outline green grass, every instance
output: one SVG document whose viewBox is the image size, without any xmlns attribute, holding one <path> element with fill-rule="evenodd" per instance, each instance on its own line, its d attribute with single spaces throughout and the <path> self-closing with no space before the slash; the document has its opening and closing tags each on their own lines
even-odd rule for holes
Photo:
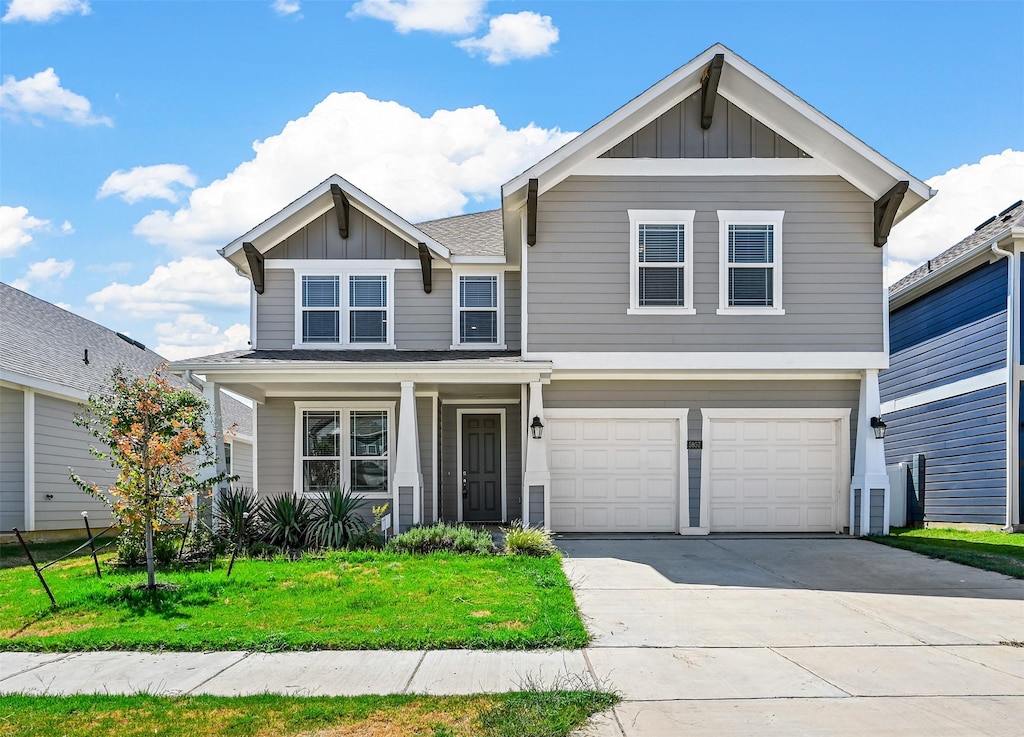
<svg viewBox="0 0 1024 737">
<path fill-rule="evenodd" d="M 870 538 L 876 542 L 930 556 L 1004 574 L 1015 578 L 1024 579 L 1024 534 L 1016 534 L 997 531 L 971 531 L 931 528 L 923 529 L 893 528 L 889 537 L 879 536 Z"/>
<path fill-rule="evenodd" d="M 440 554 L 417 556 L 381 553 L 330 553 L 296 562 L 284 560 L 238 560 L 229 579 L 224 559 L 203 570 L 158 570 L 158 582 L 171 586 L 154 591 L 144 590 L 145 572 L 108 566 L 111 556 L 105 556 L 104 579 L 96 579 L 91 557 L 69 559 L 48 570 L 45 577 L 59 604 L 54 611 L 30 567 L 0 569 L 0 650 L 65 651 L 122 649 L 131 650 L 254 650 L 491 648 L 512 649 L 581 647 L 589 640 L 558 559 Z"/>
<path fill-rule="evenodd" d="M 72 551 L 85 542 L 83 533 L 83 539 L 78 539 L 48 543 L 30 543 L 30 549 L 37 564 L 42 565 L 58 558 Z M 15 542 L 0 545 L 0 569 L 29 565 L 29 561 L 19 543 Z M 111 537 L 105 537 L 97 540 L 95 544 L 98 551 L 103 546 L 110 542 Z M 88 547 L 75 554 L 75 557 L 90 556 L 90 551 Z M 111 546 L 106 551 L 112 550 Z"/>
<path fill-rule="evenodd" d="M 269 695 L 233 698 L 202 696 L 172 698 L 142 695 L 124 696 L 0 696 L 0 737 L 25 737 L 47 735 L 70 737 L 140 737 L 157 734 L 167 737 L 310 737 L 314 735 L 375 735 L 379 737 L 559 737 L 583 725 L 590 716 L 612 706 L 618 699 L 612 694 L 590 691 L 533 691 L 498 695 L 447 697 L 403 696 L 323 697 L 286 697 Z"/>
</svg>

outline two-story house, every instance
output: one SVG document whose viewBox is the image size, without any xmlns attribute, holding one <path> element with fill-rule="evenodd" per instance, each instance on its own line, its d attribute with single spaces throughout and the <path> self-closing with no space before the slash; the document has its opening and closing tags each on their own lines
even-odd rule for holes
<svg viewBox="0 0 1024 737">
<path fill-rule="evenodd" d="M 400 528 L 440 520 L 496 521 L 520 518 L 562 532 L 840 531 L 862 518 L 883 529 L 887 488 L 883 447 L 869 426 L 879 407 L 877 374 L 888 362 L 882 247 L 891 226 L 929 198 L 928 188 L 728 49 L 717 44 L 501 188 L 501 210 L 415 224 L 335 175 L 220 251 L 252 284 L 251 349 L 175 363 L 256 401 L 256 485 L 262 494 L 346 486 L 374 501 L 390 500 Z"/>
</svg>

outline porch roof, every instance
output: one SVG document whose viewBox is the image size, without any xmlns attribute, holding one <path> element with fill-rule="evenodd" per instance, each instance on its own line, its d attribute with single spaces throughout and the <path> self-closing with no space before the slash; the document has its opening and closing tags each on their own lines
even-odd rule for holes
<svg viewBox="0 0 1024 737">
<path fill-rule="evenodd" d="M 485 365 L 513 363 L 521 364 L 525 363 L 519 351 L 498 350 L 352 350 L 289 349 L 285 350 L 239 350 L 183 360 L 171 364 L 172 370 L 189 370 L 201 372 L 212 366 L 261 366 L 332 363 L 364 364 L 373 363 L 421 363 L 457 365 L 461 367 L 474 364 Z"/>
</svg>

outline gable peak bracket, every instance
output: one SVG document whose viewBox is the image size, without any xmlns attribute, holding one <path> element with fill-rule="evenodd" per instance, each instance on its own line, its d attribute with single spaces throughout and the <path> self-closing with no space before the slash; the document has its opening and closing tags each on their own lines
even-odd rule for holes
<svg viewBox="0 0 1024 737">
<path fill-rule="evenodd" d="M 528 181 L 527 202 L 527 212 L 526 229 L 527 245 L 534 246 L 537 240 L 537 219 L 539 182 L 537 178 L 533 178 Z"/>
<path fill-rule="evenodd" d="M 429 294 L 432 290 L 432 257 L 426 244 L 421 242 L 418 246 L 422 274 L 423 288 L 425 293 Z"/>
<path fill-rule="evenodd" d="M 707 130 L 712 126 L 714 108 L 722 70 L 724 63 L 724 54 L 720 53 L 714 56 L 712 60 L 702 73 L 701 82 L 701 126 L 702 130 Z"/>
<path fill-rule="evenodd" d="M 243 242 L 242 246 L 244 254 L 248 263 L 252 279 L 253 287 L 257 294 L 263 294 L 265 290 L 264 256 L 251 242 Z"/>
<path fill-rule="evenodd" d="M 331 194 L 334 201 L 336 216 L 337 216 L 339 233 L 342 239 L 347 239 L 349 235 L 350 211 L 350 204 L 348 199 L 344 192 L 339 185 L 332 183 L 330 187 Z"/>
<path fill-rule="evenodd" d="M 874 203 L 874 246 L 880 248 L 886 244 L 897 213 L 900 205 L 909 187 L 909 181 L 904 180 L 896 183 L 893 187 Z"/>
</svg>

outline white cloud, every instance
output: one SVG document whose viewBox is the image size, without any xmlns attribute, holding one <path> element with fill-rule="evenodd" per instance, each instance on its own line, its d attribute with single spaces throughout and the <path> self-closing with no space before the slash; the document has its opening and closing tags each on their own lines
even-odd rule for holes
<svg viewBox="0 0 1024 737">
<path fill-rule="evenodd" d="M 178 201 L 178 194 L 171 185 L 181 185 L 190 189 L 194 188 L 198 181 L 196 176 L 187 166 L 179 164 L 162 164 L 158 165 L 135 167 L 128 171 L 118 170 L 109 175 L 100 188 L 97 197 L 102 198 L 116 194 L 129 203 L 134 203 L 147 198 L 165 199 L 173 203 Z"/>
<path fill-rule="evenodd" d="M 279 15 L 285 17 L 297 14 L 296 17 L 301 19 L 301 4 L 296 0 L 274 0 L 270 7 Z"/>
<path fill-rule="evenodd" d="M 349 17 L 365 16 L 392 23 L 398 32 L 405 33 L 418 30 L 454 34 L 471 33 L 478 27 L 482 19 L 486 0 L 362 0 L 355 4 L 350 12 Z"/>
<path fill-rule="evenodd" d="M 550 16 L 544 16 L 528 10 L 515 14 L 504 14 L 490 20 L 488 33 L 481 38 L 469 38 L 456 42 L 457 46 L 474 55 L 479 54 L 486 55 L 487 62 L 497 65 L 502 65 L 516 59 L 526 59 L 549 54 L 551 46 L 559 40 L 559 31 L 552 23 Z"/>
<path fill-rule="evenodd" d="M 207 355 L 246 348 L 248 344 L 249 332 L 248 326 L 236 323 L 223 330 L 208 322 L 204 316 L 194 313 L 185 313 L 177 316 L 173 322 L 159 322 L 154 327 L 158 342 L 153 351 L 173 361 L 203 355 Z"/>
<path fill-rule="evenodd" d="M 893 229 L 888 242 L 887 283 L 894 283 L 928 259 L 936 256 L 969 235 L 981 223 L 1024 196 L 1024 152 L 1008 149 L 1000 153 L 983 157 L 979 162 L 960 166 L 925 182 L 939 193 Z"/>
<path fill-rule="evenodd" d="M 93 115 L 90 101 L 85 97 L 60 86 L 60 80 L 52 67 L 19 81 L 10 75 L 4 76 L 0 88 L 0 106 L 5 116 L 17 121 L 24 116 L 38 124 L 41 118 L 52 118 L 82 126 L 102 124 L 112 127 L 113 123 L 111 118 Z"/>
<path fill-rule="evenodd" d="M 51 257 L 44 261 L 30 264 L 24 276 L 12 282 L 12 286 L 23 291 L 27 291 L 33 286 L 48 282 L 60 282 L 67 278 L 73 271 L 75 264 L 74 260 L 59 261 Z"/>
<path fill-rule="evenodd" d="M 91 10 L 88 0 L 11 0 L 6 13 L 0 21 L 7 23 L 23 21 L 42 23 L 57 19 L 62 16 L 74 14 L 85 15 L 90 14 Z"/>
<path fill-rule="evenodd" d="M 500 185 L 577 135 L 531 125 L 515 130 L 506 129 L 494 111 L 482 106 L 452 110 L 439 110 L 427 118 L 397 103 L 374 100 L 361 93 L 332 93 L 307 115 L 288 123 L 280 134 L 254 143 L 255 156 L 221 179 L 190 193 L 188 204 L 175 211 L 156 210 L 137 223 L 134 232 L 156 244 L 167 245 L 181 253 L 197 253 L 230 242 L 336 172 L 412 222 L 460 213 L 469 201 L 498 198 Z"/>
<path fill-rule="evenodd" d="M 70 222 L 71 221 L 65 220 L 60 227 L 61 233 L 65 235 L 70 235 L 75 233 L 75 229 Z"/>
<path fill-rule="evenodd" d="M 249 306 L 248 282 L 237 275 L 232 267 L 221 258 L 186 257 L 157 267 L 144 283 L 132 285 L 116 282 L 88 296 L 86 301 L 99 313 L 109 308 L 139 317 L 150 318 L 168 317 L 172 314 L 193 312 L 199 309 L 206 311 L 233 309 Z"/>
<path fill-rule="evenodd" d="M 48 227 L 50 222 L 30 215 L 28 209 L 23 206 L 0 206 L 0 257 L 10 257 L 15 255 L 19 249 L 32 241 L 34 232 Z"/>
</svg>

